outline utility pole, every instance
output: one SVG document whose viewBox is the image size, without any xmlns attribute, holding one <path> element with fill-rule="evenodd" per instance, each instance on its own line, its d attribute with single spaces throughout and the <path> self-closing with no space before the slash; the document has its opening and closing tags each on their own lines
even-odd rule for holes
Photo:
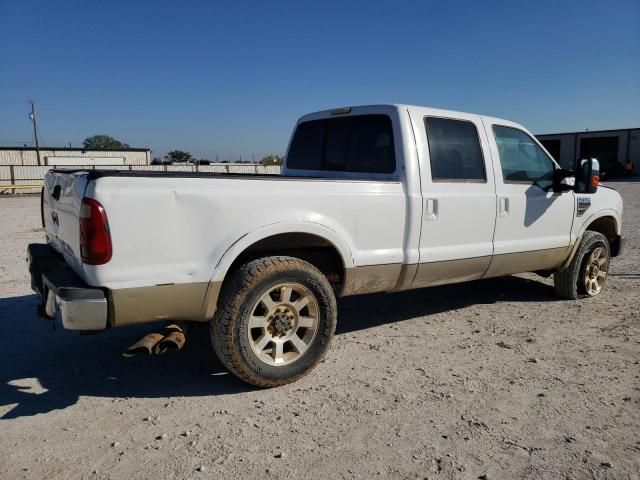
<svg viewBox="0 0 640 480">
<path fill-rule="evenodd" d="M 31 105 L 31 111 L 29 114 L 29 118 L 33 123 L 34 134 L 36 149 L 38 166 L 42 165 L 41 164 L 41 157 L 40 153 L 38 136 L 37 131 L 36 115 L 35 106 L 33 101 L 28 101 Z"/>
</svg>

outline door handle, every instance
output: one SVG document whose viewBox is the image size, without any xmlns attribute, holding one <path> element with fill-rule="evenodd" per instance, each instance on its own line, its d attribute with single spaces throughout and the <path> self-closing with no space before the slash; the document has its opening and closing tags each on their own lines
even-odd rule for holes
<svg viewBox="0 0 640 480">
<path fill-rule="evenodd" d="M 499 200 L 499 215 L 500 217 L 504 217 L 508 215 L 509 209 L 509 199 L 505 197 L 500 197 Z"/>
<path fill-rule="evenodd" d="M 430 199 L 426 199 L 425 214 L 425 221 L 438 221 L 438 199 L 428 198 Z"/>
</svg>

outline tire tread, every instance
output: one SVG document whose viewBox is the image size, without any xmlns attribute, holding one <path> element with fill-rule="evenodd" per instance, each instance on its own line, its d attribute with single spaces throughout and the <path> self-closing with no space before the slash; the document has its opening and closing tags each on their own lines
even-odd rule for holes
<svg viewBox="0 0 640 480">
<path fill-rule="evenodd" d="M 318 365 L 324 356 L 326 350 L 313 366 L 298 375 L 282 379 L 265 379 L 248 368 L 234 347 L 234 320 L 239 315 L 242 304 L 247 295 L 251 292 L 256 284 L 266 275 L 296 269 L 304 271 L 318 279 L 324 280 L 326 291 L 332 292 L 331 286 L 325 276 L 314 266 L 298 258 L 285 256 L 274 256 L 260 258 L 241 265 L 224 284 L 220 296 L 219 306 L 210 324 L 210 336 L 215 353 L 223 365 L 234 374 L 243 380 L 259 387 L 275 387 L 293 382 L 306 375 Z M 332 303 L 335 311 L 335 298 L 331 292 Z M 334 318 L 331 334 L 336 327 Z"/>
<path fill-rule="evenodd" d="M 605 236 L 598 232 L 587 230 L 584 233 L 577 251 L 568 266 L 558 271 L 554 275 L 554 285 L 559 298 L 576 300 L 581 294 L 578 284 L 582 263 L 585 255 L 588 251 L 595 243 L 600 242 L 604 243 L 610 258 L 608 241 Z"/>
</svg>

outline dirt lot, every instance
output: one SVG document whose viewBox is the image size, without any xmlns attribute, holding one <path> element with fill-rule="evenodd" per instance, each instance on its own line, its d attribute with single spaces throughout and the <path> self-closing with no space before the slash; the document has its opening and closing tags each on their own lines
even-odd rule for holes
<svg viewBox="0 0 640 480">
<path fill-rule="evenodd" d="M 117 329 L 93 336 L 78 336 L 37 318 L 24 258 L 26 243 L 42 240 L 38 197 L 0 199 L 0 478 L 120 479 L 251 478 L 394 478 L 533 479 L 640 478 L 640 312 L 640 183 L 615 183 L 625 200 L 625 233 L 629 241 L 625 256 L 614 261 L 605 294 L 592 300 L 558 301 L 549 280 L 527 275 L 393 294 L 340 300 L 339 329 L 327 359 L 312 375 L 293 385 L 267 391 L 252 389 L 224 371 L 209 347 L 206 328 L 193 332 L 184 352 L 162 357 L 123 359 L 119 354 L 151 327 Z"/>
</svg>

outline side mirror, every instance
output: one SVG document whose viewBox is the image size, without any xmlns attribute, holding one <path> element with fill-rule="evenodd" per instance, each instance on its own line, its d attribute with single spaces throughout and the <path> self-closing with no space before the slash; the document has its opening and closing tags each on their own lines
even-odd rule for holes
<svg viewBox="0 0 640 480">
<path fill-rule="evenodd" d="M 580 193 L 592 194 L 596 192 L 599 184 L 600 173 L 598 160 L 594 158 L 580 160 L 577 170 L 576 171 L 575 192 Z"/>
<path fill-rule="evenodd" d="M 572 184 L 564 183 L 563 184 L 563 180 L 574 176 L 574 172 L 570 170 L 562 169 L 557 169 L 553 171 L 552 186 L 552 192 L 560 193 L 573 190 L 574 188 Z"/>
</svg>

